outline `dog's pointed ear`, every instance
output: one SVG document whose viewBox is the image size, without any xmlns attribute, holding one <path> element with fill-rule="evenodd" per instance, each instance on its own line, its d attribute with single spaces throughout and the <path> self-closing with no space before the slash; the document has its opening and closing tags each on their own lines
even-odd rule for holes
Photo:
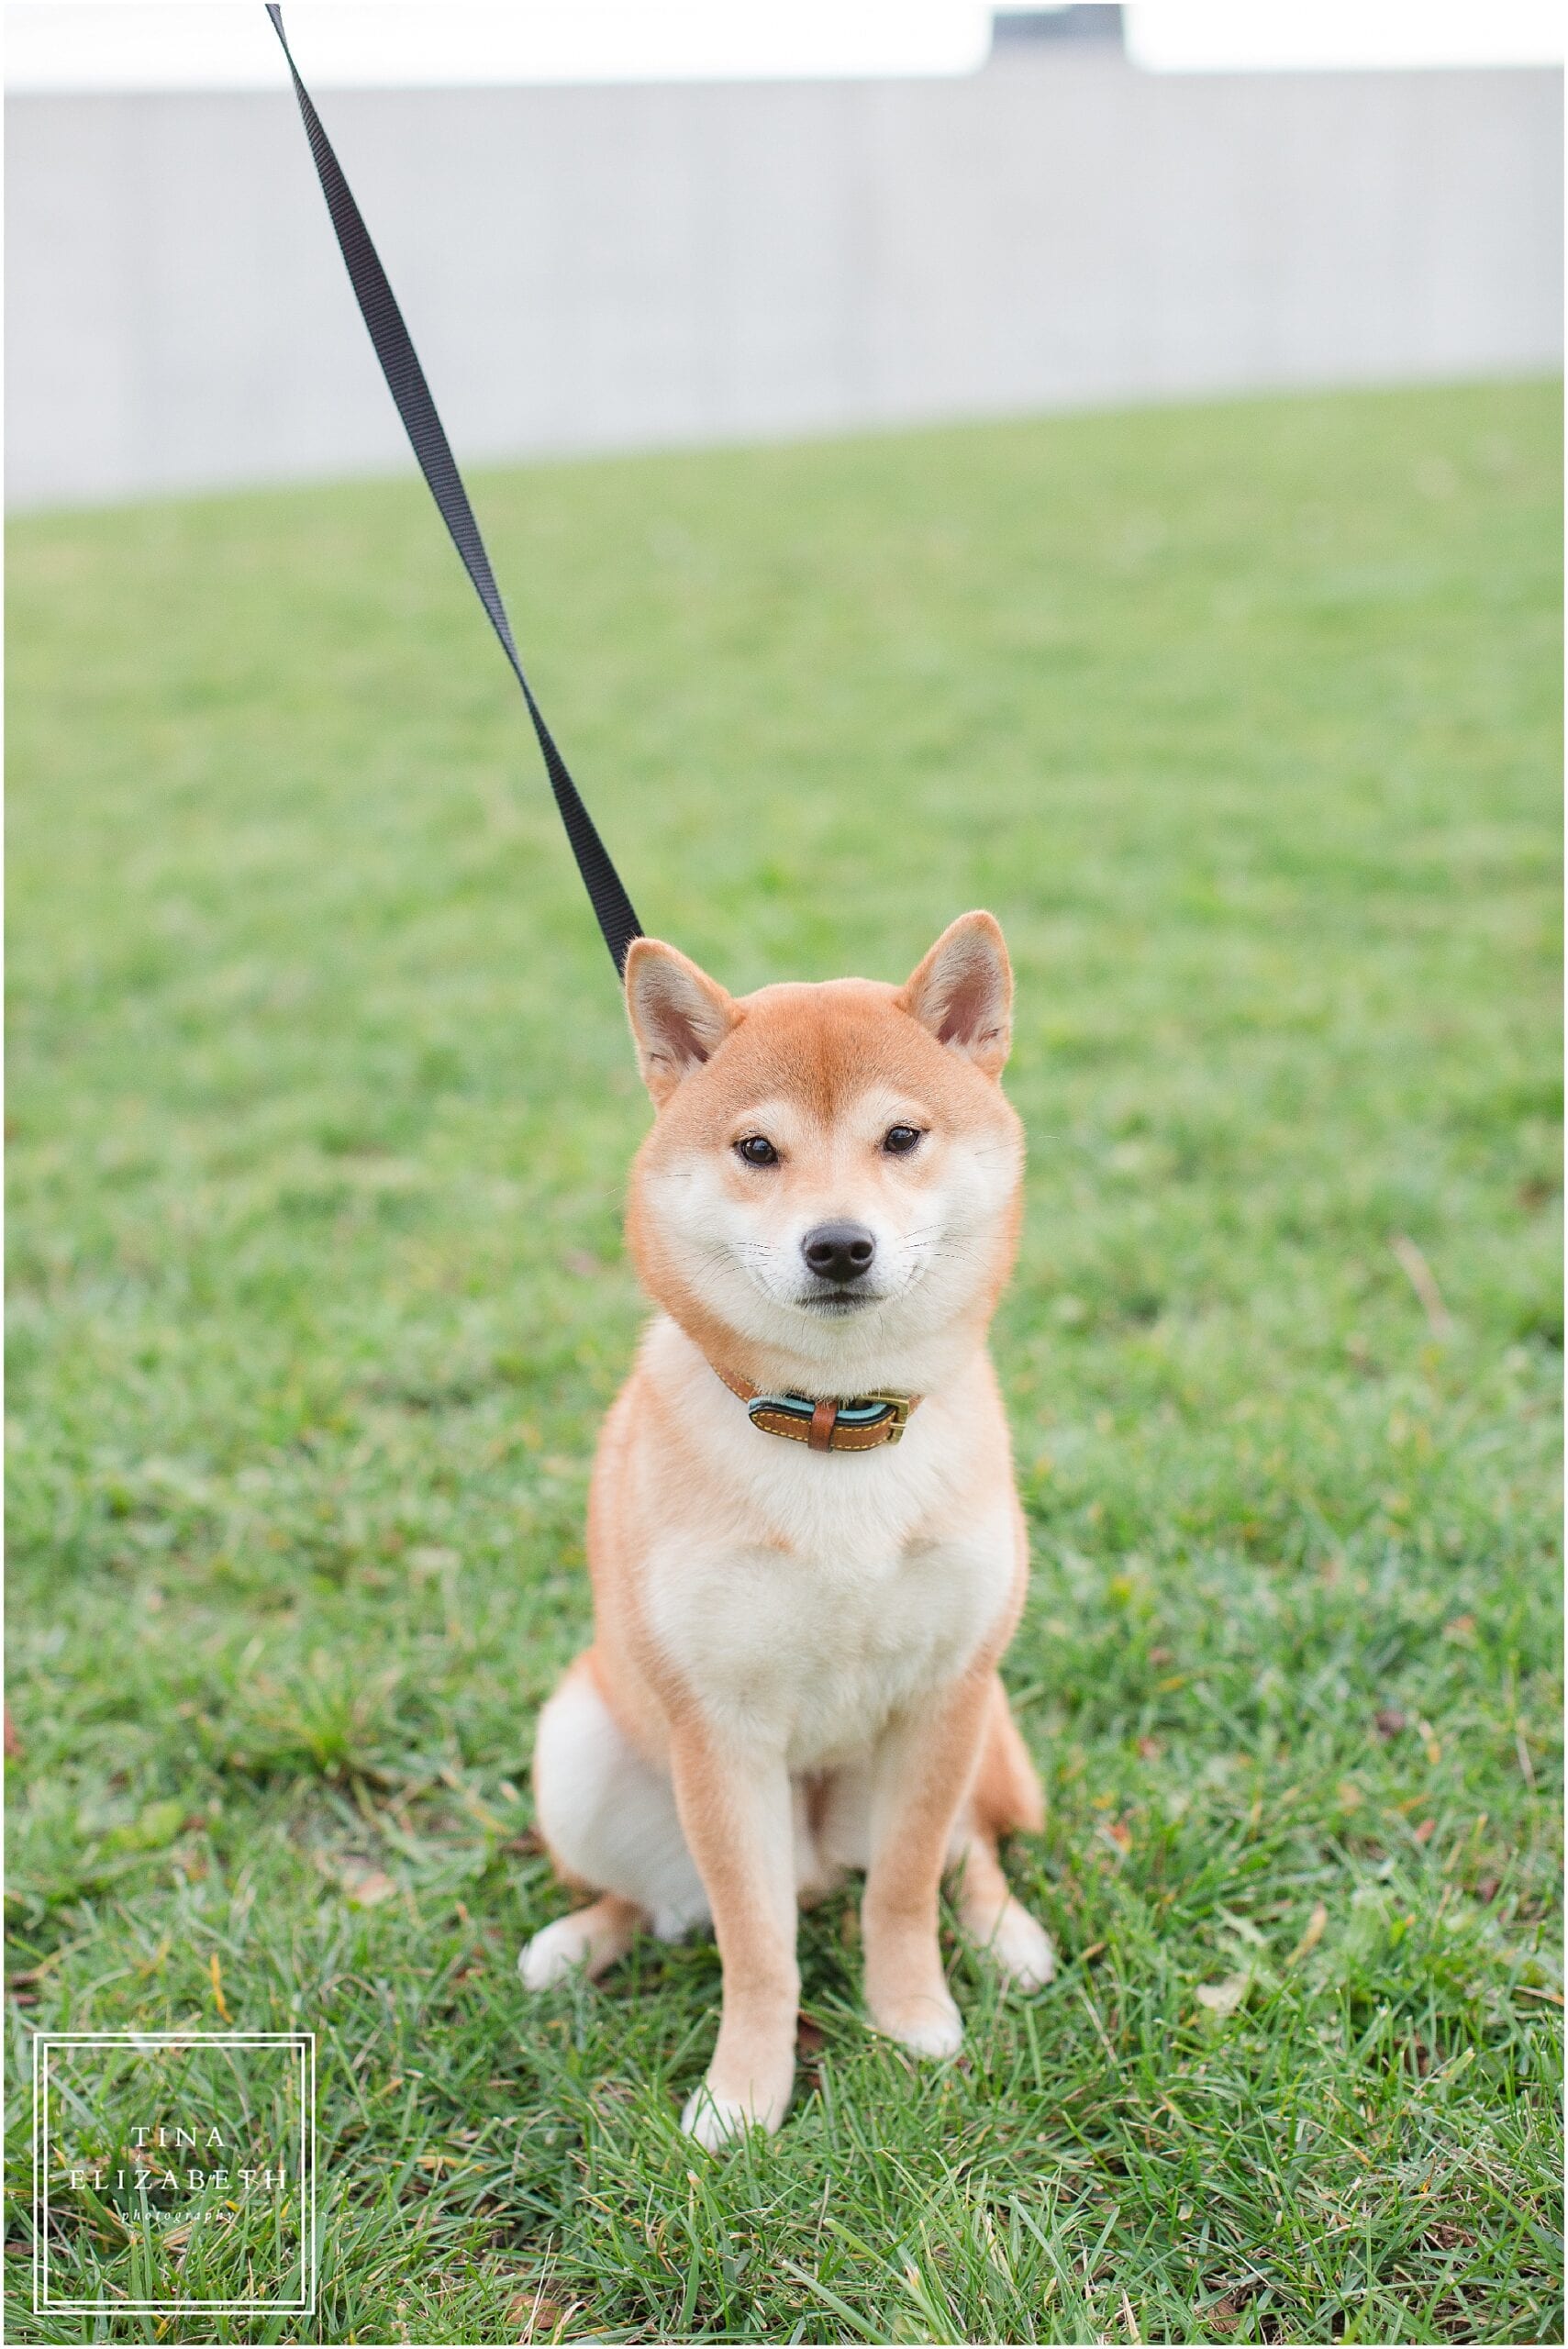
<svg viewBox="0 0 1568 2349">
<path fill-rule="evenodd" d="M 991 913 L 976 910 L 955 918 L 927 954 L 897 997 L 898 1004 L 944 1045 L 969 1059 L 987 1075 L 999 1077 L 1010 1047 L 1013 985 L 1010 965 L 1001 929 Z"/>
<path fill-rule="evenodd" d="M 731 997 L 691 960 L 663 941 L 639 937 L 630 946 L 625 970 L 626 999 L 642 1078 L 656 1105 L 662 1107 L 690 1072 L 708 1060 L 742 1016 Z"/>
</svg>

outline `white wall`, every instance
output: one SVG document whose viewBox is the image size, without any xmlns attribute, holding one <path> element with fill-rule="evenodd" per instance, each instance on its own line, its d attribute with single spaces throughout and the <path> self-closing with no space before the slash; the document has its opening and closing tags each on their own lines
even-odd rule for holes
<svg viewBox="0 0 1568 2349">
<path fill-rule="evenodd" d="M 1250 388 L 1545 371 L 1559 364 L 1562 337 L 1562 75 L 1549 70 L 1173 77 L 1140 74 L 1118 59 L 1046 57 L 948 82 L 327 92 L 321 106 L 413 329 L 457 449 L 466 458 L 721 440 Z M 6 106 L 7 492 L 12 505 L 117 498 L 172 489 L 384 470 L 406 461 L 398 428 L 351 301 L 291 99 L 281 94 L 13 97 Z"/>
</svg>

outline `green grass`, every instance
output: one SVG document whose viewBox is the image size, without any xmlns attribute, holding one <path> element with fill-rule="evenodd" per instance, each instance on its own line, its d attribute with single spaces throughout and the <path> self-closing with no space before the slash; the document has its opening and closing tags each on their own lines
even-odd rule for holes
<svg viewBox="0 0 1568 2349">
<path fill-rule="evenodd" d="M 805 1924 L 806 2076 L 784 2134 L 710 2162 L 674 2126 L 711 2043 L 719 1976 L 712 1946 L 644 1947 L 601 1986 L 524 2002 L 515 1954 L 562 1899 L 527 1839 L 532 1720 L 588 1621 L 581 1520 L 594 1429 L 627 1365 L 641 1308 L 617 1234 L 624 1166 L 647 1120 L 615 994 L 503 668 L 417 484 L 369 485 L 25 521 L 11 545 L 11 1278 L 12 2056 L 37 2029 L 311 2027 L 319 2034 L 322 2295 L 317 2325 L 12 2315 L 12 2337 L 496 2342 L 526 2337 L 848 2341 L 1558 2342 L 1556 1821 L 1558 394 L 1522 386 L 1285 400 L 493 475 L 478 498 L 540 693 L 649 922 L 740 990 L 779 976 L 903 975 L 951 915 L 981 902 L 1005 921 L 1020 984 L 1012 1090 L 1031 1138 L 1027 1240 L 995 1337 L 1034 1537 L 1033 1595 L 1007 1672 L 1051 1814 L 1011 1865 L 1063 1951 L 1055 1988 L 1017 2007 L 950 1941 L 968 2054 L 922 2071 L 864 2029 L 851 1902 Z M 276 2255 L 249 2208 L 169 2250 L 68 2193 L 57 2271 L 93 2291 L 221 2289 Z M 26 2091 L 13 2097 L 14 2247 L 28 2246 Z M 1418 1247 L 1441 1294 L 1429 1314 L 1392 1241 Z"/>
</svg>

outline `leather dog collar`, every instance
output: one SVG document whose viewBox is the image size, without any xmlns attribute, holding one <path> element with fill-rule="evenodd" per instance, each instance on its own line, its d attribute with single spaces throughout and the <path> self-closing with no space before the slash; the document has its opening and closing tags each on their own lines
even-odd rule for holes
<svg viewBox="0 0 1568 2349">
<path fill-rule="evenodd" d="M 814 1398 L 790 1392 L 764 1393 L 750 1382 L 710 1364 L 728 1389 L 746 1404 L 752 1425 L 769 1434 L 806 1443 L 816 1452 L 861 1452 L 900 1442 L 909 1417 L 921 1397 L 882 1391 L 844 1398 Z"/>
</svg>

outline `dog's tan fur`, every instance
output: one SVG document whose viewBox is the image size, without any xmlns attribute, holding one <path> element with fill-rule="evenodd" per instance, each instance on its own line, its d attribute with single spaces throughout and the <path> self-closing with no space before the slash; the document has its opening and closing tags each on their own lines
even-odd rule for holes
<svg viewBox="0 0 1568 2349">
<path fill-rule="evenodd" d="M 588 1510 L 596 1632 L 541 1717 L 535 1771 L 540 1827 L 563 1877 L 602 1896 L 537 1936 L 520 1963 L 530 1986 L 612 1964 L 645 1922 L 668 1934 L 711 1914 L 723 1963 L 723 2009 L 715 2055 L 685 2124 L 709 2146 L 750 2121 L 777 2127 L 791 2095 L 797 2000 L 795 1911 L 853 1865 L 868 1869 L 862 1913 L 868 2009 L 877 2028 L 928 2054 L 952 2053 L 962 2034 L 937 1943 L 939 1886 L 951 1868 L 963 1927 L 1025 1988 L 1050 1978 L 1050 1942 L 1009 1893 L 995 1854 L 1000 1835 L 1040 1825 L 1040 1791 L 995 1671 L 1024 1598 L 1028 1552 L 985 1330 L 1013 1262 L 1019 1217 L 1022 1130 L 998 1084 L 1010 1040 L 1011 975 L 997 924 L 979 912 L 953 923 L 902 989 L 859 980 L 769 987 L 737 1001 L 672 947 L 639 939 L 627 963 L 628 1011 L 657 1119 L 633 1166 L 628 1234 L 642 1280 L 662 1309 L 603 1431 Z M 826 1455 L 756 1430 L 714 1366 L 765 1390 L 841 1397 L 890 1389 L 921 1396 L 900 1445 Z M 804 1234 L 847 1217 L 876 1235 L 866 1303 L 824 1301 L 801 1266 Z M 776 1146 L 776 1164 L 747 1164 L 735 1144 L 755 1134 Z M 910 1155 L 890 1156 L 883 1141 L 899 1124 L 922 1135 Z"/>
</svg>

